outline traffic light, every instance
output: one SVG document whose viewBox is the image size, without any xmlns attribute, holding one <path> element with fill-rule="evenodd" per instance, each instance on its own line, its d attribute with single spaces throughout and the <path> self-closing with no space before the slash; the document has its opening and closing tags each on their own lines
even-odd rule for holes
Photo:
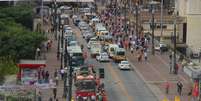
<svg viewBox="0 0 201 101">
<path fill-rule="evenodd" d="M 100 78 L 104 78 L 104 68 L 99 68 L 99 76 Z"/>
</svg>

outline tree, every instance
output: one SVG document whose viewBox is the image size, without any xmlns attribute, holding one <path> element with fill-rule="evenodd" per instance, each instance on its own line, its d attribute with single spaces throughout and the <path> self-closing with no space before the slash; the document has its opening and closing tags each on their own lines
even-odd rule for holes
<svg viewBox="0 0 201 101">
<path fill-rule="evenodd" d="M 16 66 L 16 62 L 20 59 L 32 59 L 35 57 L 36 49 L 36 48 L 40 46 L 41 44 L 45 39 L 44 35 L 41 33 L 36 32 L 32 32 L 30 29 L 32 28 L 32 8 L 28 6 L 23 6 L 16 6 L 12 7 L 0 8 L 0 48 L 1 46 L 0 53 L 0 81 L 3 81 L 4 80 L 4 76 L 10 74 L 14 74 L 16 73 L 18 69 Z"/>
<path fill-rule="evenodd" d="M 19 23 L 26 27 L 30 29 L 32 29 L 33 21 L 33 10 L 32 10 L 33 8 L 31 6 L 27 5 L 18 5 L 16 6 L 8 7 L 0 8 L 0 18 L 4 18 L 3 19 L 8 17 L 13 19 L 16 23 Z"/>
</svg>

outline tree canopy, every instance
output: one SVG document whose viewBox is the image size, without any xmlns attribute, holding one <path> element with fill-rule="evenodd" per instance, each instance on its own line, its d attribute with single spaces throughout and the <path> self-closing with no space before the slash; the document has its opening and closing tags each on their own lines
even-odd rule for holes
<svg viewBox="0 0 201 101">
<path fill-rule="evenodd" d="M 33 15 L 33 8 L 28 6 L 23 5 L 19 5 L 17 6 L 1 8 L 0 9 L 0 59 L 2 58 L 4 59 L 0 61 L 0 72 L 3 73 L 2 75 L 7 74 L 5 73 L 9 74 L 13 73 L 12 71 L 8 73 L 7 72 L 11 70 L 17 71 L 16 70 L 16 65 L 15 67 L 16 62 L 20 59 L 33 59 L 35 56 L 36 48 L 40 46 L 41 44 L 45 39 L 44 35 L 40 33 L 31 31 L 32 27 Z"/>
</svg>

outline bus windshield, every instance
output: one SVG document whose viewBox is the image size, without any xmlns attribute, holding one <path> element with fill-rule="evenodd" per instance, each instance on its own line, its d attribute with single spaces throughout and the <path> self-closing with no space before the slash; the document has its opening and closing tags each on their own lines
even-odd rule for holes
<svg viewBox="0 0 201 101">
<path fill-rule="evenodd" d="M 76 56 L 73 58 L 72 59 L 73 64 L 70 66 L 80 66 L 84 65 L 84 58 L 81 56 Z"/>
<path fill-rule="evenodd" d="M 77 90 L 83 92 L 95 92 L 96 84 L 94 80 L 78 80 L 76 84 Z"/>
</svg>

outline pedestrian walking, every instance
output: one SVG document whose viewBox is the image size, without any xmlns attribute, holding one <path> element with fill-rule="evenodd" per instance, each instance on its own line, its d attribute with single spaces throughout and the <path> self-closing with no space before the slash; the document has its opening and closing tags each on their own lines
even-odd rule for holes
<svg viewBox="0 0 201 101">
<path fill-rule="evenodd" d="M 45 80 L 47 84 L 49 81 L 49 72 L 47 70 L 45 74 Z"/>
<path fill-rule="evenodd" d="M 40 91 L 38 93 L 38 101 L 42 101 L 42 96 L 40 95 L 42 95 Z"/>
<path fill-rule="evenodd" d="M 166 94 L 169 94 L 170 83 L 167 81 L 165 85 L 165 90 Z"/>
<path fill-rule="evenodd" d="M 55 69 L 54 73 L 54 77 L 55 79 L 58 75 L 58 73 L 57 69 Z"/>
<path fill-rule="evenodd" d="M 38 60 L 41 55 L 41 51 L 39 47 L 36 49 L 37 58 Z"/>
<path fill-rule="evenodd" d="M 147 53 L 148 52 L 144 52 L 144 58 L 146 62 L 148 58 Z"/>
<path fill-rule="evenodd" d="M 57 77 L 59 76 L 55 77 L 55 81 L 57 87 L 59 82 L 59 77 Z"/>
<path fill-rule="evenodd" d="M 62 69 L 61 68 L 60 73 L 62 80 L 64 79 L 64 75 L 65 71 L 66 70 Z"/>
<path fill-rule="evenodd" d="M 55 86 L 53 89 L 53 93 L 54 99 L 56 99 L 57 93 L 57 88 Z"/>
<path fill-rule="evenodd" d="M 49 101 L 53 101 L 53 98 L 51 97 L 50 96 Z"/>
<path fill-rule="evenodd" d="M 183 84 L 179 81 L 177 83 L 177 91 L 180 96 L 182 93 Z"/>
<path fill-rule="evenodd" d="M 175 71 L 175 74 L 178 74 L 179 66 L 177 62 L 176 64 L 175 69 L 174 73 Z"/>
<path fill-rule="evenodd" d="M 42 73 L 42 78 L 44 81 L 45 77 L 45 70 L 43 68 L 41 75 Z"/>
<path fill-rule="evenodd" d="M 134 50 L 132 46 L 130 49 L 130 50 L 133 55 L 133 50 Z"/>
<path fill-rule="evenodd" d="M 171 75 L 172 71 L 172 67 L 173 69 L 172 62 L 171 60 L 169 63 L 170 67 L 169 65 L 169 72 Z"/>
</svg>

